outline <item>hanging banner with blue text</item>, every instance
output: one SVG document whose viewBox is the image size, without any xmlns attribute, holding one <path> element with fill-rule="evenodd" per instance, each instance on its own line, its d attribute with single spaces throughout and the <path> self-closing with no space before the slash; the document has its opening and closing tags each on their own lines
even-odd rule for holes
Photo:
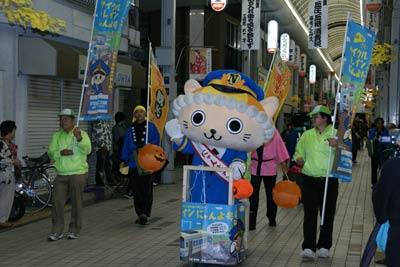
<svg viewBox="0 0 400 267">
<path fill-rule="evenodd" d="M 241 26 L 242 24 L 241 31 L 241 50 L 259 50 L 260 36 L 260 22 L 261 4 L 261 0 L 242 0 L 242 17 Z"/>
<path fill-rule="evenodd" d="M 308 26 L 309 30 L 308 41 L 308 49 L 324 48 L 328 48 L 328 0 L 309 0 L 309 14 L 308 19 L 309 17 Z"/>
<path fill-rule="evenodd" d="M 92 31 L 92 39 L 90 43 L 88 59 L 87 80 L 88 86 L 84 94 L 82 120 L 95 120 L 100 119 L 105 120 L 112 119 L 113 115 L 112 107 L 113 99 L 113 91 L 119 46 L 122 32 L 130 7 L 131 0 L 98 0 L 96 4 L 96 9 L 94 25 Z"/>
<path fill-rule="evenodd" d="M 351 134 L 352 119 L 354 116 L 362 94 L 370 65 L 375 38 L 374 32 L 350 20 L 348 23 L 345 49 L 343 65 L 343 71 L 341 79 L 342 84 L 340 94 L 339 123 L 338 132 L 338 145 L 336 149 L 334 162 L 332 170 L 332 177 L 339 178 L 343 181 L 351 182 L 352 174 L 352 167 Z"/>
</svg>

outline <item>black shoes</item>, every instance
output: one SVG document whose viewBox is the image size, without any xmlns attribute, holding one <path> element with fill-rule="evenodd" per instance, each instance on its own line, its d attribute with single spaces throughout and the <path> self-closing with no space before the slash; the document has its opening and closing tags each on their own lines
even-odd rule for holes
<svg viewBox="0 0 400 267">
<path fill-rule="evenodd" d="M 269 226 L 272 227 L 276 227 L 277 224 L 275 218 L 274 220 L 270 220 L 269 222 Z"/>
<path fill-rule="evenodd" d="M 146 225 L 148 221 L 147 216 L 145 214 L 141 214 L 138 218 L 139 219 L 136 219 L 135 223 L 137 224 Z"/>
</svg>

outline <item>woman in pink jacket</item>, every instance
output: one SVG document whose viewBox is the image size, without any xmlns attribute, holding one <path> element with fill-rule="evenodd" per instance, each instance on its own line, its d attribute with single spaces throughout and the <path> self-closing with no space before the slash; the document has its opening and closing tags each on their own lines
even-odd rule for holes
<svg viewBox="0 0 400 267">
<path fill-rule="evenodd" d="M 254 189 L 253 195 L 250 198 L 250 217 L 249 230 L 256 230 L 256 222 L 259 200 L 259 193 L 262 179 L 263 180 L 266 194 L 267 206 L 267 216 L 269 220 L 269 225 L 273 227 L 276 226 L 276 222 L 277 206 L 272 198 L 272 190 L 276 182 L 277 174 L 277 167 L 278 163 L 281 165 L 283 173 L 287 173 L 289 162 L 289 155 L 285 145 L 278 131 L 276 129 L 274 135 L 270 141 L 251 153 L 251 183 Z"/>
</svg>

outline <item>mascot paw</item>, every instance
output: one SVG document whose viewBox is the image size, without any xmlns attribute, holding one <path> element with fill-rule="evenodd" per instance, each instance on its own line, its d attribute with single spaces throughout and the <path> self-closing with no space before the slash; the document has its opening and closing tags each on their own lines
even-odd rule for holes
<svg viewBox="0 0 400 267">
<path fill-rule="evenodd" d="M 183 134 L 181 130 L 181 128 L 179 124 L 178 119 L 175 118 L 167 122 L 165 126 L 165 129 L 168 135 L 170 136 L 171 140 L 172 141 L 183 138 L 184 135 Z"/>
<path fill-rule="evenodd" d="M 246 166 L 244 161 L 240 160 L 233 160 L 231 164 L 228 167 L 233 169 L 233 178 L 234 180 L 238 180 L 242 178 L 244 175 L 246 171 Z"/>
<path fill-rule="evenodd" d="M 239 179 L 241 180 L 234 181 L 233 186 L 233 194 L 236 199 L 239 199 L 248 198 L 252 195 L 253 191 L 253 187 L 251 183 L 248 181 L 244 179 Z"/>
</svg>

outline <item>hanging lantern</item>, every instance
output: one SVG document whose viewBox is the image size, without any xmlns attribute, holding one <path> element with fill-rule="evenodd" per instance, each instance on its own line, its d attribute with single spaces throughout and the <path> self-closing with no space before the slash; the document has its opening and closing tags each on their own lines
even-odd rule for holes
<svg viewBox="0 0 400 267">
<path fill-rule="evenodd" d="M 309 75 L 309 80 L 310 84 L 314 84 L 316 81 L 316 66 L 312 64 L 311 66 L 310 64 Z"/>
<path fill-rule="evenodd" d="M 295 64 L 293 65 L 293 69 L 298 69 L 300 65 L 300 48 L 297 44 L 295 47 Z"/>
<path fill-rule="evenodd" d="M 290 44 L 289 47 L 289 59 L 287 64 L 290 66 L 294 66 L 296 61 L 295 49 L 296 45 L 294 40 L 291 39 L 289 43 Z"/>
<path fill-rule="evenodd" d="M 299 75 L 302 77 L 304 77 L 306 73 L 307 59 L 307 55 L 303 53 L 300 56 L 300 64 Z"/>
<path fill-rule="evenodd" d="M 268 53 L 275 53 L 276 49 L 277 49 L 278 39 L 278 25 L 277 21 L 273 20 L 270 20 L 268 24 L 268 30 L 267 49 Z"/>
<path fill-rule="evenodd" d="M 289 59 L 290 40 L 290 38 L 289 34 L 285 33 L 283 33 L 280 38 L 280 54 L 282 61 L 287 62 Z"/>
</svg>

